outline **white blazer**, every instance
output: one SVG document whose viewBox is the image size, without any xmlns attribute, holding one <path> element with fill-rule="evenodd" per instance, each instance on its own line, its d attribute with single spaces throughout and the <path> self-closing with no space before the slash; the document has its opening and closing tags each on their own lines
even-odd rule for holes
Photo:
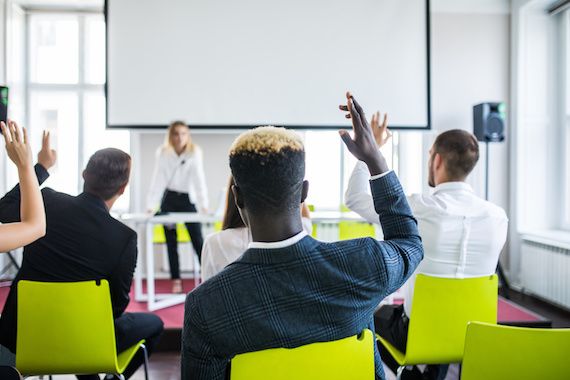
<svg viewBox="0 0 570 380">
<path fill-rule="evenodd" d="M 203 165 L 203 156 L 202 151 L 197 145 L 192 153 L 184 152 L 179 156 L 172 148 L 161 146 L 156 153 L 156 162 L 150 188 L 147 199 L 147 209 L 158 209 L 165 190 L 169 190 L 182 193 L 188 193 L 190 202 L 195 204 L 199 211 L 201 208 L 208 209 L 208 203 L 207 190 Z"/>
</svg>

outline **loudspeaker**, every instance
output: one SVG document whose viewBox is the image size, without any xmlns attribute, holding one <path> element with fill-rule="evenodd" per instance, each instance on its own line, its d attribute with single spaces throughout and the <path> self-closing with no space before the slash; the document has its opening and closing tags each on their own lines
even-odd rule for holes
<svg viewBox="0 0 570 380">
<path fill-rule="evenodd" d="M 478 141 L 489 142 L 499 142 L 504 140 L 505 120 L 505 107 L 504 103 L 496 103 L 488 102 L 475 105 L 473 108 L 474 134 Z"/>
</svg>

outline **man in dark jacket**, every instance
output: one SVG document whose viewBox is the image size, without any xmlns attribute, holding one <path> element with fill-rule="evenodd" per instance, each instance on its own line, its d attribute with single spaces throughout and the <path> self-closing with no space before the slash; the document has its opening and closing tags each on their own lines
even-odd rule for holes
<svg viewBox="0 0 570 380">
<path fill-rule="evenodd" d="M 123 351 L 144 338 L 150 353 L 163 330 L 163 324 L 159 317 L 152 314 L 138 313 L 124 313 L 129 301 L 129 294 L 137 256 L 137 236 L 135 232 L 110 215 L 109 211 L 117 199 L 123 194 L 130 175 L 131 157 L 119 149 L 108 148 L 97 151 L 90 159 L 83 173 L 84 191 L 76 197 L 47 188 L 42 189 L 42 193 L 46 211 L 47 231 L 45 236 L 24 248 L 22 265 L 13 283 L 0 320 L 0 349 L 16 353 L 17 317 L 17 286 L 19 280 L 29 280 L 53 282 L 68 282 L 103 279 L 109 282 L 118 352 Z M 0 222 L 12 222 L 20 219 L 20 191 L 18 185 L 0 200 Z M 55 164 L 55 152 L 49 148 L 49 139 L 45 139 L 35 169 L 40 185 L 49 177 L 48 169 Z M 140 351 L 123 374 L 128 378 L 143 362 L 144 356 Z M 99 379 L 98 375 L 80 376 L 83 379 Z"/>
</svg>

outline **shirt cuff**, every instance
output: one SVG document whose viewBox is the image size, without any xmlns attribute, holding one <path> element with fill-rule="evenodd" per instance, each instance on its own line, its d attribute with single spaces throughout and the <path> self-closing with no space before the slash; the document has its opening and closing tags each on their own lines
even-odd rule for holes
<svg viewBox="0 0 570 380">
<path fill-rule="evenodd" d="M 49 173 L 41 164 L 37 163 L 34 167 L 35 171 L 38 181 L 39 185 L 41 185 L 46 181 L 49 176 Z"/>
<path fill-rule="evenodd" d="M 383 177 L 393 171 L 391 170 L 389 170 L 385 172 L 380 174 L 376 175 L 370 177 L 370 180 L 375 180 Z"/>
</svg>

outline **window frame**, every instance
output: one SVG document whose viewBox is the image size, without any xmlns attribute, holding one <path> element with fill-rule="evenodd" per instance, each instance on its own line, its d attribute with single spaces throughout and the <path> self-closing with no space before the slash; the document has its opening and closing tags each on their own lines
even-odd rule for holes
<svg viewBox="0 0 570 380">
<path fill-rule="evenodd" d="M 60 91 L 76 93 L 78 102 L 77 122 L 78 134 L 77 138 L 78 149 L 77 166 L 76 170 L 77 174 L 77 182 L 74 187 L 79 194 L 82 190 L 82 178 L 81 174 L 85 164 L 84 155 L 85 135 L 84 131 L 85 127 L 84 122 L 84 99 L 86 94 L 99 92 L 104 94 L 105 88 L 105 84 L 92 84 L 86 82 L 86 73 L 87 65 L 85 64 L 86 48 L 86 25 L 88 18 L 95 16 L 103 18 L 103 12 L 91 11 L 52 11 L 30 10 L 26 12 L 25 20 L 25 39 L 26 43 L 25 50 L 26 59 L 25 86 L 26 90 L 25 99 L 26 104 L 25 117 L 26 125 L 29 125 L 31 118 L 31 103 L 32 93 L 36 91 L 56 92 Z M 32 81 L 32 70 L 30 56 L 31 56 L 32 42 L 31 30 L 32 26 L 32 18 L 41 16 L 66 17 L 72 16 L 77 17 L 78 23 L 78 82 L 73 84 L 51 83 L 41 83 Z"/>
<path fill-rule="evenodd" d="M 559 61 L 560 67 L 559 71 L 561 75 L 563 85 L 560 89 L 560 109 L 559 118 L 561 130 L 561 141 L 560 151 L 563 157 L 561 167 L 562 179 L 561 177 L 562 197 L 563 207 L 560 208 L 560 228 L 564 230 L 570 231 L 570 132 L 570 68 L 567 66 L 570 65 L 570 10 L 567 10 L 560 15 L 561 19 L 559 25 L 560 29 L 559 36 L 560 51 L 561 53 Z"/>
</svg>

